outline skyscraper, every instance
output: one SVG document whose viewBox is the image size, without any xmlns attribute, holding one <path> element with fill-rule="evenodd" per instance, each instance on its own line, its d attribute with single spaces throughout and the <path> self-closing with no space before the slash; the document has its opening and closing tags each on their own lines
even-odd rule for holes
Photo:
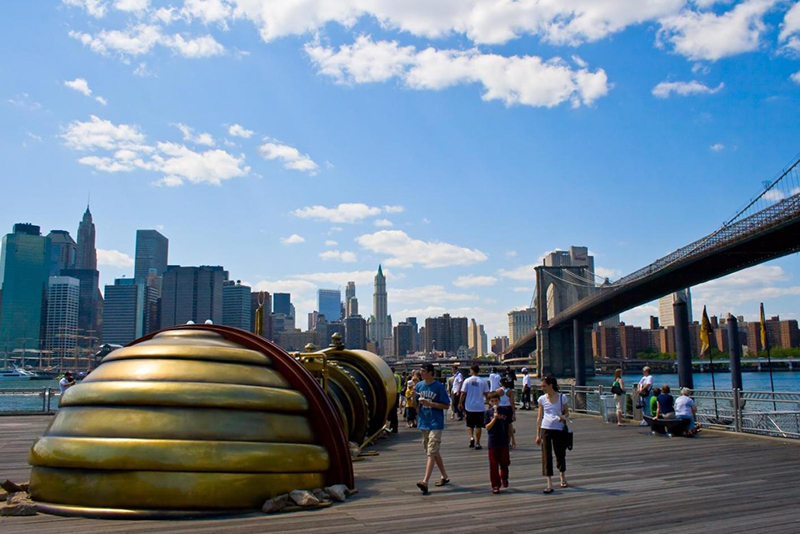
<svg viewBox="0 0 800 534">
<path fill-rule="evenodd" d="M 222 325 L 234 327 L 249 331 L 251 322 L 251 290 L 250 286 L 241 284 L 241 281 L 226 281 L 223 285 L 223 302 Z"/>
<path fill-rule="evenodd" d="M 14 225 L 13 232 L 3 237 L 0 258 L 0 291 L 2 291 L 2 306 L 0 310 L 0 346 L 5 350 L 12 351 L 18 348 L 39 350 L 43 333 L 42 308 L 48 281 L 50 260 L 50 242 L 48 238 L 41 235 L 39 226 L 19 223 Z"/>
<path fill-rule="evenodd" d="M 348 349 L 366 349 L 367 337 L 367 324 L 363 317 L 359 315 L 351 315 L 344 320 L 345 330 L 345 347 Z"/>
<path fill-rule="evenodd" d="M 380 344 L 385 341 L 383 340 L 392 336 L 392 328 L 391 319 L 388 313 L 388 300 L 386 284 L 386 279 L 382 271 L 382 267 L 379 265 L 378 271 L 374 279 L 373 308 L 374 325 L 372 334 L 373 336 L 372 341 Z"/>
<path fill-rule="evenodd" d="M 154 330 L 159 326 L 155 324 L 157 317 L 157 290 L 146 282 L 129 278 L 115 279 L 115 285 L 105 285 L 105 295 L 103 341 L 107 343 L 124 345 Z"/>
<path fill-rule="evenodd" d="M 63 276 L 51 276 L 48 281 L 46 326 L 45 349 L 52 352 L 62 364 L 65 358 L 75 357 L 78 338 L 78 321 L 80 286 L 79 279 Z"/>
<path fill-rule="evenodd" d="M 220 266 L 210 266 L 188 267 L 172 265 L 168 266 L 163 278 L 161 326 L 165 327 L 184 324 L 190 321 L 197 323 L 203 323 L 207 320 L 211 320 L 215 324 L 220 324 L 222 320 L 223 302 L 223 283 L 227 278 L 227 272 Z"/>
<path fill-rule="evenodd" d="M 508 313 L 509 331 L 509 339 L 511 344 L 515 343 L 535 328 L 536 316 L 536 312 L 535 308 L 528 308 L 523 310 L 516 310 Z"/>
<path fill-rule="evenodd" d="M 341 294 L 340 290 L 322 289 L 318 289 L 318 310 L 320 315 L 324 315 L 328 322 L 339 321 L 341 318 Z"/>
<path fill-rule="evenodd" d="M 291 294 L 287 293 L 274 293 L 273 298 L 273 312 L 276 314 L 282 314 L 286 316 L 293 316 L 291 308 Z"/>
<path fill-rule="evenodd" d="M 658 303 L 659 311 L 659 322 L 662 327 L 675 326 L 673 303 L 677 300 L 685 301 L 687 305 L 688 317 L 689 324 L 692 322 L 692 314 L 691 293 L 689 287 L 677 292 L 669 294 L 659 299 Z"/>
<path fill-rule="evenodd" d="M 58 276 L 65 269 L 73 269 L 76 267 L 77 255 L 77 245 L 70 235 L 68 231 L 62 230 L 52 230 L 47 236 L 50 241 L 51 246 L 50 267 L 50 276 Z"/>
<path fill-rule="evenodd" d="M 478 357 L 486 355 L 488 351 L 486 335 L 483 325 L 479 325 L 474 319 L 471 319 L 468 326 L 468 347 L 475 356 Z"/>
<path fill-rule="evenodd" d="M 356 298 L 356 286 L 354 281 L 348 281 L 346 286 L 345 297 L 345 301 L 344 301 L 346 313 L 345 317 L 358 314 L 357 307 L 357 300 L 355 306 L 355 311 L 351 311 L 351 300 Z"/>
<path fill-rule="evenodd" d="M 347 307 L 347 315 L 345 316 L 359 315 L 358 298 L 354 296 L 349 299 Z"/>
<path fill-rule="evenodd" d="M 138 280 L 143 280 L 147 277 L 151 269 L 155 269 L 158 276 L 162 276 L 167 269 L 168 259 L 168 248 L 169 240 L 156 230 L 137 230 L 136 235 L 134 278 Z"/>
<path fill-rule="evenodd" d="M 427 318 L 425 322 L 425 350 L 430 351 L 443 352 L 450 355 L 455 355 L 460 347 L 468 347 L 468 322 L 467 318 L 452 317 L 448 314 L 443 314 L 443 317 L 431 318 Z"/>
<path fill-rule="evenodd" d="M 403 357 L 413 351 L 415 329 L 413 325 L 407 322 L 400 321 L 394 328 L 394 333 L 393 337 L 394 345 L 394 355 L 398 357 L 398 358 Z"/>
<path fill-rule="evenodd" d="M 88 204 L 86 210 L 80 223 L 78 229 L 76 269 L 84 269 L 97 270 L 97 257 L 95 245 L 95 227 Z"/>
</svg>

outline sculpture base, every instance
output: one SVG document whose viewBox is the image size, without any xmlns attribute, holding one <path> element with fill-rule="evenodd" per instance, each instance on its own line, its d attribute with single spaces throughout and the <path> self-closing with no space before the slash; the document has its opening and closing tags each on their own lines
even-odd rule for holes
<svg viewBox="0 0 800 534">
<path fill-rule="evenodd" d="M 129 519 L 171 520 L 228 516 L 256 513 L 258 510 L 162 510 L 154 509 L 146 510 L 86 507 L 51 503 L 35 502 L 40 513 L 69 517 L 80 517 L 96 519 L 115 519 L 124 520 Z"/>
</svg>

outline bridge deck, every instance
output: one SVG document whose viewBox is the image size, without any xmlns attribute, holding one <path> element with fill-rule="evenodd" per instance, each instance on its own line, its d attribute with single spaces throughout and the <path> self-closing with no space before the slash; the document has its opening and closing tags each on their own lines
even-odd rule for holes
<svg viewBox="0 0 800 534">
<path fill-rule="evenodd" d="M 800 532 L 800 516 L 797 511 L 797 485 L 800 478 L 800 444 L 707 432 L 694 439 L 654 437 L 634 424 L 621 428 L 601 423 L 598 418 L 575 417 L 575 450 L 568 454 L 568 475 L 573 487 L 548 496 L 541 493 L 540 452 L 533 443 L 534 412 L 520 412 L 517 423 L 520 448 L 512 453 L 511 488 L 499 496 L 489 493 L 486 451 L 468 450 L 462 425 L 449 422 L 444 436 L 443 453 L 453 484 L 445 489 L 433 488 L 430 496 L 422 496 L 413 484 L 419 479 L 424 460 L 417 432 L 408 429 L 374 447 L 380 455 L 355 464 L 359 495 L 349 502 L 318 511 L 266 516 L 259 514 L 224 519 L 181 521 L 102 521 L 39 515 L 34 517 L 0 518 L 0 531 L 21 534 L 104 532 L 136 533 L 157 532 L 186 533 L 265 532 L 363 532 L 387 534 L 395 532 L 528 532 L 532 530 L 599 532 L 621 531 L 744 532 Z M 24 459 L 32 439 L 42 433 L 50 418 L 39 416 L 0 417 L 0 477 L 24 480 L 29 472 Z"/>
</svg>

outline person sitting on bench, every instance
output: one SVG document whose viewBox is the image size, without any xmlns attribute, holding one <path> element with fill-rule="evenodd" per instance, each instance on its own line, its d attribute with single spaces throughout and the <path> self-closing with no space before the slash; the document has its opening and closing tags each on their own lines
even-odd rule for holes
<svg viewBox="0 0 800 534">
<path fill-rule="evenodd" d="M 696 406 L 695 402 L 690 396 L 692 391 L 688 388 L 682 388 L 680 397 L 676 399 L 674 404 L 676 417 L 680 419 L 685 419 L 689 420 L 689 426 L 686 434 L 694 434 L 696 430 L 695 420 L 696 416 Z"/>
<path fill-rule="evenodd" d="M 670 386 L 665 384 L 661 388 L 661 394 L 658 395 L 657 400 L 657 411 L 654 418 L 675 418 L 674 399 L 670 392 Z"/>
<path fill-rule="evenodd" d="M 653 418 L 657 412 L 657 405 L 658 403 L 657 398 L 661 393 L 661 388 L 653 388 L 653 395 L 651 395 L 649 399 L 650 407 L 650 415 L 651 413 Z"/>
</svg>

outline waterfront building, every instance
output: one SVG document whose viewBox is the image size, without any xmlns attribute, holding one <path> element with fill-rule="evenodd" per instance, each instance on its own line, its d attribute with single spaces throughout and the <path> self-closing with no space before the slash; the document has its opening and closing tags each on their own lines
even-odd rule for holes
<svg viewBox="0 0 800 534">
<path fill-rule="evenodd" d="M 103 343 L 124 345 L 144 335 L 156 330 L 159 326 L 157 305 L 158 301 L 158 293 L 156 288 L 142 280 L 138 280 L 130 278 L 115 279 L 114 285 L 105 285 L 105 292 L 103 339 Z"/>
<path fill-rule="evenodd" d="M 75 357 L 77 353 L 79 300 L 80 296 L 80 281 L 74 278 L 65 276 L 51 276 L 48 281 L 46 327 L 45 347 L 58 361 L 63 363 L 65 358 Z"/>
<path fill-rule="evenodd" d="M 318 297 L 318 307 L 319 314 L 324 315 L 328 321 L 339 321 L 341 318 L 341 291 L 337 289 L 336 290 L 328 289 L 318 289 L 317 295 Z"/>
<path fill-rule="evenodd" d="M 168 249 L 169 241 L 166 237 L 156 230 L 145 230 L 141 229 L 136 232 L 134 279 L 141 280 L 146 279 L 153 268 L 158 276 L 163 276 L 166 271 L 168 264 Z"/>
<path fill-rule="evenodd" d="M 770 348 L 791 348 L 800 346 L 800 336 L 798 333 L 798 322 L 795 320 L 786 320 L 782 321 L 779 316 L 773 316 L 765 321 L 767 337 Z M 759 352 L 765 350 L 761 342 L 760 320 L 746 323 L 748 348 L 752 352 Z"/>
<path fill-rule="evenodd" d="M 414 343 L 415 327 L 410 323 L 401 321 L 393 329 L 394 353 L 399 359 L 414 351 Z"/>
<path fill-rule="evenodd" d="M 167 267 L 163 278 L 161 328 L 177 325 L 185 324 L 189 321 L 200 324 L 210 319 L 215 324 L 220 324 L 222 320 L 223 306 L 223 284 L 229 274 L 220 266 L 205 266 L 193 267 L 172 265 Z"/>
<path fill-rule="evenodd" d="M 276 334 L 276 341 L 278 345 L 287 351 L 306 351 L 305 346 L 310 343 L 316 347 L 321 349 L 321 341 L 319 333 L 315 332 L 289 331 L 283 331 Z"/>
<path fill-rule="evenodd" d="M 367 349 L 367 324 L 365 319 L 359 315 L 355 314 L 347 317 L 344 321 L 345 331 L 344 340 L 346 349 L 359 349 L 363 350 Z"/>
<path fill-rule="evenodd" d="M 239 328 L 243 330 L 250 331 L 251 323 L 251 287 L 243 284 L 238 281 L 226 281 L 223 283 L 222 294 L 223 305 L 222 316 L 222 325 Z"/>
<path fill-rule="evenodd" d="M 508 336 L 501 336 L 491 339 L 491 351 L 498 355 L 502 354 L 508 349 L 509 345 L 509 340 Z"/>
<path fill-rule="evenodd" d="M 273 298 L 273 313 L 278 314 L 282 314 L 288 316 L 294 316 L 292 312 L 291 295 L 288 293 L 274 293 Z"/>
<path fill-rule="evenodd" d="M 379 344 L 385 339 L 391 337 L 392 331 L 392 322 L 391 318 L 388 314 L 388 299 L 386 283 L 386 279 L 382 271 L 382 266 L 379 265 L 378 271 L 374 279 L 373 307 L 374 327 L 370 333 L 371 339 Z"/>
<path fill-rule="evenodd" d="M 536 323 L 536 309 L 532 307 L 522 310 L 516 310 L 508 313 L 509 335 L 510 344 L 514 344 L 524 337 L 528 333 L 535 329 Z"/>
<path fill-rule="evenodd" d="M 46 236 L 50 241 L 50 261 L 49 276 L 59 276 L 63 270 L 76 268 L 77 254 L 77 244 L 70 235 L 68 231 L 62 230 L 53 230 Z"/>
<path fill-rule="evenodd" d="M 2 303 L 0 309 L 0 347 L 9 352 L 18 349 L 40 350 L 44 327 L 42 323 L 43 307 L 50 269 L 50 242 L 47 237 L 41 236 L 40 227 L 32 224 L 19 223 L 14 225 L 13 232 L 3 237 L 0 258 L 0 289 L 2 296 Z"/>
<path fill-rule="evenodd" d="M 102 336 L 103 314 L 103 298 L 99 289 L 99 271 L 95 269 L 65 269 L 61 271 L 61 275 L 78 279 L 80 283 L 80 296 L 78 324 L 79 338 L 78 344 L 83 352 L 92 352 Z"/>
<path fill-rule="evenodd" d="M 427 318 L 425 322 L 425 352 L 441 352 L 451 355 L 455 355 L 457 351 L 461 346 L 468 347 L 468 321 L 466 317 L 452 317 L 448 314 L 443 314 L 443 316 L 434 318 Z"/>
<path fill-rule="evenodd" d="M 690 324 L 692 321 L 692 312 L 691 293 L 689 288 L 688 288 L 666 295 L 658 300 L 659 316 L 659 322 L 661 327 L 675 326 L 674 312 L 673 305 L 676 300 L 681 300 L 687 303 L 688 319 Z"/>
</svg>

